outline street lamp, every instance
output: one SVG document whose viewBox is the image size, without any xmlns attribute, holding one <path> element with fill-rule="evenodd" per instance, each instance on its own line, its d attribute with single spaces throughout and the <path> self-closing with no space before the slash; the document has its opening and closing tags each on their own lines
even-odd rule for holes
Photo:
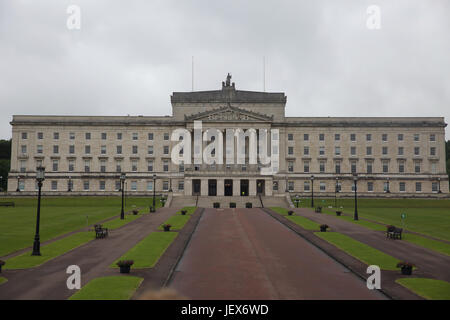
<svg viewBox="0 0 450 320">
<path fill-rule="evenodd" d="M 354 213 L 354 220 L 359 220 L 358 218 L 357 201 L 357 183 L 358 177 L 356 171 L 353 175 L 354 183 L 354 187 L 355 201 L 354 208 L 355 206 Z"/>
<path fill-rule="evenodd" d="M 120 219 L 124 220 L 124 185 L 126 177 L 124 173 L 122 173 L 120 177 L 121 185 L 122 197 L 121 214 Z"/>
<path fill-rule="evenodd" d="M 38 183 L 38 199 L 37 214 L 36 231 L 33 246 L 32 256 L 39 256 L 41 255 L 40 250 L 40 237 L 39 233 L 40 225 L 40 207 L 41 193 L 42 183 L 45 179 L 45 168 L 41 166 L 38 166 L 36 170 L 36 179 Z"/>
<path fill-rule="evenodd" d="M 390 193 L 390 179 L 391 178 L 387 177 L 387 188 L 386 193 Z"/>
<path fill-rule="evenodd" d="M 156 189 L 156 174 L 153 174 L 153 211 L 155 211 L 156 210 L 155 205 L 156 205 L 155 200 L 156 193 L 155 195 Z"/>
<path fill-rule="evenodd" d="M 311 175 L 310 179 L 311 181 L 312 186 L 311 187 L 312 194 L 311 207 L 314 208 L 314 187 L 313 189 L 314 181 L 314 175 Z"/>
<path fill-rule="evenodd" d="M 339 192 L 338 187 L 338 183 L 339 179 L 340 178 L 336 177 L 335 193 L 335 208 L 337 208 L 337 192 Z"/>
<path fill-rule="evenodd" d="M 442 193 L 441 188 L 441 179 L 442 178 L 438 177 L 438 187 L 439 185 L 438 193 Z"/>
<path fill-rule="evenodd" d="M 298 209 L 298 205 L 300 200 L 299 201 L 299 196 L 298 193 L 295 197 L 295 200 L 294 201 L 296 202 L 296 206 Z"/>
</svg>

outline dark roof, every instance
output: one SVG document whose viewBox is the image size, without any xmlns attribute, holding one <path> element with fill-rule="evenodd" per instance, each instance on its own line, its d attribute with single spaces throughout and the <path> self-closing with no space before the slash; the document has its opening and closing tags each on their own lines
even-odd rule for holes
<svg viewBox="0 0 450 320">
<path fill-rule="evenodd" d="M 206 103 L 210 102 L 227 103 L 286 103 L 286 97 L 284 93 L 274 93 L 250 91 L 236 90 L 234 86 L 223 86 L 221 90 L 205 91 L 183 92 L 173 92 L 171 99 L 171 103 Z"/>
</svg>

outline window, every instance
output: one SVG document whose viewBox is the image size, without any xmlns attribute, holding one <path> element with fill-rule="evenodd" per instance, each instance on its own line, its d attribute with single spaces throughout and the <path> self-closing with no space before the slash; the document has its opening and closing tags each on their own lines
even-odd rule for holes
<svg viewBox="0 0 450 320">
<path fill-rule="evenodd" d="M 67 186 L 68 190 L 73 190 L 73 181 L 72 180 L 68 180 L 67 182 Z"/>
<path fill-rule="evenodd" d="M 294 192 L 294 182 L 292 181 L 288 181 L 288 191 L 292 192 L 293 190 Z"/>
<path fill-rule="evenodd" d="M 164 140 L 168 141 L 169 139 L 169 133 L 164 133 L 164 137 L 163 135 Z"/>
<path fill-rule="evenodd" d="M 335 149 L 335 155 L 340 155 L 341 153 L 341 151 L 340 146 L 336 146 Z"/>
<path fill-rule="evenodd" d="M 59 152 L 59 146 L 58 145 L 54 145 L 53 148 L 53 152 L 54 154 L 58 154 Z"/>
<path fill-rule="evenodd" d="M 86 140 L 90 140 L 91 138 L 91 134 L 92 133 L 89 132 L 85 133 L 85 138 Z"/>
<path fill-rule="evenodd" d="M 137 154 L 138 152 L 138 146 L 134 145 L 133 147 L 132 145 L 132 152 L 133 154 Z"/>
<path fill-rule="evenodd" d="M 43 132 L 38 132 L 37 135 L 38 140 L 42 140 L 44 136 L 43 137 Z"/>
<path fill-rule="evenodd" d="M 366 146 L 366 155 L 372 155 L 372 147 L 368 146 L 367 148 Z"/>
<path fill-rule="evenodd" d="M 36 160 L 36 168 L 41 167 L 42 167 L 43 164 L 43 160 Z"/>
<path fill-rule="evenodd" d="M 326 183 L 322 181 L 320 183 L 320 191 L 326 191 Z"/>
<path fill-rule="evenodd" d="M 324 141 L 325 140 L 325 136 L 322 132 L 320 135 L 319 133 L 319 141 Z"/>
<path fill-rule="evenodd" d="M 335 141 L 340 141 L 340 134 L 335 134 Z"/>
<path fill-rule="evenodd" d="M 153 160 L 149 160 L 147 163 L 148 171 L 151 172 L 153 171 Z"/>
<path fill-rule="evenodd" d="M 148 181 L 147 184 L 147 191 L 153 191 L 153 181 Z"/>
<path fill-rule="evenodd" d="M 20 172 L 24 173 L 25 171 L 26 173 L 26 160 L 20 160 Z"/>
<path fill-rule="evenodd" d="M 24 181 L 19 181 L 19 186 L 18 186 L 20 191 L 24 191 L 25 187 L 25 185 Z"/>
<path fill-rule="evenodd" d="M 289 155 L 293 155 L 294 153 L 294 148 L 291 146 L 289 146 L 288 149 L 288 153 Z"/>
<path fill-rule="evenodd" d="M 385 160 L 383 160 L 382 163 L 382 167 L 383 173 L 388 173 L 389 171 L 389 161 Z"/>
<path fill-rule="evenodd" d="M 420 147 L 414 147 L 414 155 L 420 155 Z"/>
<path fill-rule="evenodd" d="M 398 134 L 398 141 L 403 141 L 404 139 L 404 135 L 402 134 Z"/>
<path fill-rule="evenodd" d="M 383 155 L 387 155 L 388 153 L 388 147 L 382 147 L 382 153 Z"/>
<path fill-rule="evenodd" d="M 278 183 L 279 182 L 275 181 L 273 183 L 273 191 L 278 191 Z"/>
<path fill-rule="evenodd" d="M 320 173 L 324 173 L 325 171 L 325 161 L 320 161 L 319 164 Z"/>
<path fill-rule="evenodd" d="M 438 183 L 436 182 L 432 182 L 432 192 L 438 192 Z"/>
<path fill-rule="evenodd" d="M 100 181 L 99 184 L 99 189 L 102 191 L 106 190 L 105 189 L 105 181 Z"/>
<path fill-rule="evenodd" d="M 400 182 L 399 185 L 399 190 L 400 192 L 404 192 L 406 191 L 406 187 L 405 182 Z"/>
<path fill-rule="evenodd" d="M 137 191 L 137 181 L 131 181 L 131 191 Z"/>
<path fill-rule="evenodd" d="M 336 161 L 335 166 L 335 172 L 336 174 L 340 174 L 341 172 L 341 165 L 340 161 Z"/>
<path fill-rule="evenodd" d="M 73 172 L 74 170 L 74 160 L 69 160 L 68 165 L 68 170 L 69 172 Z"/>
<path fill-rule="evenodd" d="M 179 172 L 183 173 L 184 171 L 184 164 L 182 161 L 179 165 Z"/>
<path fill-rule="evenodd" d="M 122 181 L 118 180 L 116 181 L 115 182 L 115 190 L 117 191 L 121 191 L 121 182 Z"/>
<path fill-rule="evenodd" d="M 309 155 L 309 148 L 310 147 L 306 146 L 304 148 L 304 155 Z"/>
<path fill-rule="evenodd" d="M 116 153 L 118 154 L 122 154 L 122 147 L 123 146 L 119 145 L 117 146 L 116 147 Z"/>
<path fill-rule="evenodd" d="M 325 155 L 325 147 L 324 146 L 320 146 L 319 149 L 319 154 L 320 156 Z"/>
<path fill-rule="evenodd" d="M 178 189 L 179 191 L 183 191 L 184 189 L 184 181 L 179 181 L 178 184 Z"/>
<path fill-rule="evenodd" d="M 163 181 L 163 191 L 168 191 L 169 189 L 169 182 L 167 181 Z"/>
<path fill-rule="evenodd" d="M 106 140 L 107 138 L 107 133 L 101 133 L 101 138 L 102 140 Z"/>
<path fill-rule="evenodd" d="M 148 133 L 148 140 L 153 140 L 154 138 L 154 134 L 152 133 Z"/>
<path fill-rule="evenodd" d="M 353 142 L 357 141 L 356 140 L 356 134 L 351 134 L 350 136 L 350 140 Z"/>
<path fill-rule="evenodd" d="M 373 166 L 373 165 L 372 161 L 368 161 L 366 166 L 367 170 L 368 175 L 369 174 L 372 174 Z"/>
<path fill-rule="evenodd" d="M 382 134 L 382 140 L 383 142 L 387 142 L 388 140 L 388 135 L 386 134 Z"/>
<path fill-rule="evenodd" d="M 404 173 L 405 168 L 405 164 L 404 161 L 399 161 L 398 164 L 399 168 L 397 169 L 399 169 L 399 173 Z"/>
<path fill-rule="evenodd" d="M 57 181 L 51 181 L 51 187 L 52 191 L 56 191 L 57 189 Z"/>
<path fill-rule="evenodd" d="M 59 132 L 54 132 L 53 136 L 54 140 L 59 140 Z"/>
<path fill-rule="evenodd" d="M 52 163 L 52 171 L 58 171 L 58 166 L 59 164 L 58 160 L 53 160 Z"/>
<path fill-rule="evenodd" d="M 368 182 L 367 184 L 367 188 L 368 192 L 373 192 L 373 182 Z"/>
<path fill-rule="evenodd" d="M 309 173 L 309 161 L 305 161 L 304 164 L 304 171 L 305 173 Z"/>
<path fill-rule="evenodd" d="M 310 182 L 308 181 L 304 181 L 304 191 L 306 192 L 310 191 Z"/>
<path fill-rule="evenodd" d="M 352 156 L 355 156 L 356 154 L 356 147 L 352 146 L 350 149 L 350 152 Z"/>
<path fill-rule="evenodd" d="M 106 145 L 102 145 L 101 148 L 101 154 L 106 154 L 107 152 Z"/>
<path fill-rule="evenodd" d="M 85 160 L 84 163 L 84 168 L 85 170 L 83 171 L 87 172 L 90 172 L 90 160 Z"/>
<path fill-rule="evenodd" d="M 168 160 L 164 160 L 163 163 L 163 170 L 164 172 L 168 172 L 169 170 L 169 162 Z"/>
<path fill-rule="evenodd" d="M 293 141 L 293 135 L 294 134 L 290 133 L 288 135 L 288 141 Z"/>
<path fill-rule="evenodd" d="M 100 170 L 102 173 L 106 172 L 106 160 L 101 160 L 100 163 Z"/>
<path fill-rule="evenodd" d="M 122 170 L 122 163 L 120 160 L 116 162 L 116 172 L 121 172 Z"/>
<path fill-rule="evenodd" d="M 431 142 L 435 142 L 436 141 L 436 137 L 435 134 L 430 134 L 430 140 Z"/>
<path fill-rule="evenodd" d="M 84 181 L 83 183 L 83 187 L 84 191 L 88 191 L 89 189 L 89 181 Z"/>
<path fill-rule="evenodd" d="M 404 155 L 404 147 L 398 147 L 398 155 Z"/>
<path fill-rule="evenodd" d="M 69 154 L 74 154 L 75 152 L 75 146 L 73 145 L 69 145 Z"/>
<path fill-rule="evenodd" d="M 292 161 L 288 161 L 288 170 L 289 172 L 293 172 L 294 170 L 294 162 Z"/>
<path fill-rule="evenodd" d="M 421 192 L 422 190 L 422 186 L 421 182 L 416 182 L 415 186 L 416 192 Z"/>
<path fill-rule="evenodd" d="M 138 140 L 138 133 L 132 133 L 132 140 Z"/>
<path fill-rule="evenodd" d="M 165 146 L 164 145 L 163 150 L 164 155 L 168 155 L 169 153 L 169 146 Z"/>
<path fill-rule="evenodd" d="M 415 173 L 420 173 L 421 171 L 421 162 L 419 161 L 415 161 L 414 164 L 415 169 Z"/>
<path fill-rule="evenodd" d="M 431 172 L 434 174 L 438 173 L 437 172 L 437 163 L 433 161 L 432 163 L 431 161 Z"/>
<path fill-rule="evenodd" d="M 26 154 L 27 152 L 27 146 L 26 145 L 22 145 L 21 148 L 21 152 L 22 154 Z"/>
<path fill-rule="evenodd" d="M 416 142 L 420 141 L 420 135 L 418 134 L 414 134 L 414 141 Z"/>
<path fill-rule="evenodd" d="M 436 148 L 435 147 L 431 147 L 430 150 L 430 154 L 431 156 L 435 156 L 436 154 Z"/>
<path fill-rule="evenodd" d="M 148 146 L 148 153 L 149 155 L 153 155 L 153 149 L 154 151 L 153 146 Z"/>
<path fill-rule="evenodd" d="M 71 140 L 75 140 L 75 133 L 74 132 L 70 132 L 69 135 L 69 139 Z"/>
<path fill-rule="evenodd" d="M 117 140 L 122 140 L 122 133 L 117 133 Z"/>
<path fill-rule="evenodd" d="M 131 161 L 132 171 L 134 172 L 138 171 L 137 170 L 138 163 L 137 160 L 133 160 Z"/>
<path fill-rule="evenodd" d="M 351 171 L 352 173 L 356 173 L 356 161 L 352 161 L 351 164 Z"/>
<path fill-rule="evenodd" d="M 90 145 L 86 145 L 85 148 L 85 154 L 90 154 L 91 153 L 91 149 Z"/>
<path fill-rule="evenodd" d="M 309 141 L 309 134 L 304 134 L 304 141 Z"/>
<path fill-rule="evenodd" d="M 366 141 L 371 141 L 372 139 L 372 135 L 370 134 L 366 134 Z"/>
<path fill-rule="evenodd" d="M 21 135 L 22 139 L 26 140 L 27 138 L 27 132 L 22 132 Z"/>
</svg>

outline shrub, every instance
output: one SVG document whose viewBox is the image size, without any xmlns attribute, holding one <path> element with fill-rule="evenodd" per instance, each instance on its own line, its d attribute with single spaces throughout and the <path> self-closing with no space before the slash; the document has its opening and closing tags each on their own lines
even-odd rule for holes
<svg viewBox="0 0 450 320">
<path fill-rule="evenodd" d="M 291 210 L 289 210 L 288 213 L 288 215 L 292 215 L 294 212 Z"/>
<path fill-rule="evenodd" d="M 1 266 L 5 265 L 5 261 L 1 260 L 0 261 L 0 266 Z"/>
<path fill-rule="evenodd" d="M 411 263 L 403 261 L 399 262 L 397 264 L 398 269 L 399 268 L 411 268 L 415 267 L 415 265 Z"/>
<path fill-rule="evenodd" d="M 132 211 L 133 215 L 136 215 L 140 212 L 136 209 L 133 209 Z"/>
<path fill-rule="evenodd" d="M 133 265 L 134 263 L 134 261 L 132 260 L 121 260 L 117 262 L 117 266 L 120 267 L 129 267 Z"/>
</svg>

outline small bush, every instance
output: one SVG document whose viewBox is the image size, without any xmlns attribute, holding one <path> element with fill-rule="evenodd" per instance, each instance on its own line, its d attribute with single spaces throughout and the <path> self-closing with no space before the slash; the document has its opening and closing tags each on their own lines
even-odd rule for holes
<svg viewBox="0 0 450 320">
<path fill-rule="evenodd" d="M 289 216 L 293 215 L 294 212 L 291 210 L 289 210 L 288 213 Z"/>
<path fill-rule="evenodd" d="M 120 267 L 129 267 L 133 265 L 134 263 L 134 261 L 132 260 L 121 260 L 117 262 L 117 266 Z"/>
<path fill-rule="evenodd" d="M 399 268 L 411 268 L 415 267 L 415 265 L 411 263 L 403 261 L 399 262 L 397 264 L 398 269 Z"/>
<path fill-rule="evenodd" d="M 133 215 L 136 215 L 140 212 L 136 209 L 133 209 L 132 211 Z"/>
</svg>

